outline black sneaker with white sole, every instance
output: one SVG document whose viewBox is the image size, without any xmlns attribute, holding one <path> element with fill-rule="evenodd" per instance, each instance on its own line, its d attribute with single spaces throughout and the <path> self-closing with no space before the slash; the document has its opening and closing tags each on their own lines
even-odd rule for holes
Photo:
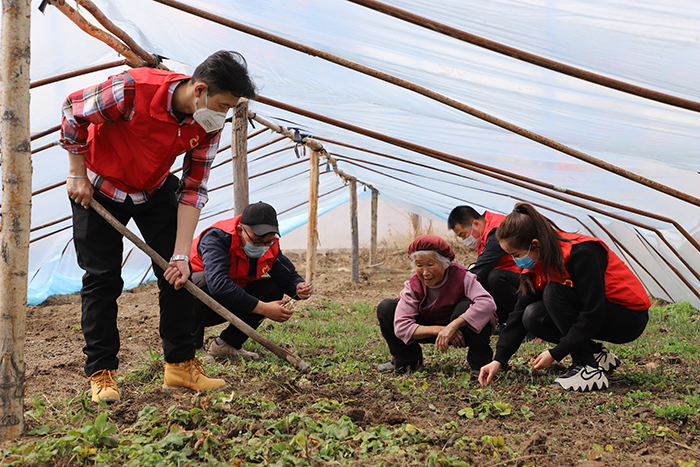
<svg viewBox="0 0 700 467">
<path fill-rule="evenodd" d="M 601 367 L 605 373 L 609 373 L 616 369 L 621 364 L 621 360 L 613 353 L 604 347 L 602 347 L 601 352 L 594 353 L 594 357 L 599 367 Z"/>
<path fill-rule="evenodd" d="M 555 379 L 554 383 L 569 391 L 587 392 L 597 390 L 603 390 L 608 388 L 608 381 L 601 367 L 594 368 L 588 365 L 584 365 L 576 363 L 569 368 L 567 372 Z"/>
</svg>

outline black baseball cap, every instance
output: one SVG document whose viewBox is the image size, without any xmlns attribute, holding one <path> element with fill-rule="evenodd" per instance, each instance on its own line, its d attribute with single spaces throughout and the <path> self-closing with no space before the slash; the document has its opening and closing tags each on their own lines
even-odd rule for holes
<svg viewBox="0 0 700 467">
<path fill-rule="evenodd" d="M 277 219 L 277 214 L 274 208 L 268 204 L 261 201 L 257 203 L 250 204 L 243 210 L 240 223 L 249 226 L 255 235 L 259 237 L 263 237 L 271 233 L 279 235 L 279 231 Z"/>
</svg>

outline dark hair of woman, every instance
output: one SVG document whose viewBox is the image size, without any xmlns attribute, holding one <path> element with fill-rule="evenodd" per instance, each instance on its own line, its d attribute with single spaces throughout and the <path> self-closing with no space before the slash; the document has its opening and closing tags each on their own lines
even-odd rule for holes
<svg viewBox="0 0 700 467">
<path fill-rule="evenodd" d="M 563 255 L 558 242 L 567 241 L 557 233 L 552 222 L 535 210 L 532 205 L 525 203 L 518 203 L 512 212 L 503 219 L 497 230 L 497 238 L 499 242 L 504 242 L 511 248 L 522 250 L 528 250 L 531 246 L 533 240 L 537 239 L 539 243 L 539 259 L 542 263 L 544 272 L 548 279 L 561 275 L 564 271 Z M 535 288 L 530 274 L 520 274 L 521 285 L 518 291 L 522 294 L 535 292 Z"/>
</svg>

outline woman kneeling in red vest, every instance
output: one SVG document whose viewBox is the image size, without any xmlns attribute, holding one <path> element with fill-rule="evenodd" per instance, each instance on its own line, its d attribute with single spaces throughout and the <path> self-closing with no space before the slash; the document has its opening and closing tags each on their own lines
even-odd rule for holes
<svg viewBox="0 0 700 467">
<path fill-rule="evenodd" d="M 594 339 L 619 344 L 631 342 L 641 335 L 647 324 L 650 301 L 641 283 L 631 270 L 600 239 L 556 230 L 551 222 L 528 204 L 520 203 L 502 222 L 497 231 L 497 237 L 502 249 L 512 256 L 516 264 L 522 268 L 520 291 L 521 295 L 500 336 L 494 361 L 481 368 L 479 382 L 483 385 L 491 383 L 494 376 L 517 350 L 528 332 L 548 342 L 556 344 L 552 349 L 543 352 L 531 362 L 535 369 L 543 369 L 571 354 L 573 365 L 553 382 L 567 390 L 586 391 L 607 389 L 609 383 L 605 374 L 619 366 L 620 360 Z"/>
<path fill-rule="evenodd" d="M 405 283 L 399 299 L 385 299 L 376 308 L 382 334 L 388 345 L 392 356 L 392 361 L 379 365 L 378 370 L 382 372 L 396 372 L 415 371 L 423 366 L 421 343 L 434 343 L 439 351 L 447 351 L 450 345 L 469 348 L 467 360 L 471 368 L 476 371 L 491 360 L 493 353 L 489 343 L 490 337 L 497 321 L 495 301 L 477 281 L 476 276 L 457 263 L 453 263 L 454 252 L 444 239 L 434 235 L 420 235 L 408 246 L 408 254 L 416 273 Z"/>
</svg>

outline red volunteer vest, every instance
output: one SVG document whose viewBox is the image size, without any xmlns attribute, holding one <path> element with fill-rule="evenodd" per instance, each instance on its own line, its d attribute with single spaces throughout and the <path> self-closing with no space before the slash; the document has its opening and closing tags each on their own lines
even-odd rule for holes
<svg viewBox="0 0 700 467">
<path fill-rule="evenodd" d="M 193 241 L 190 259 L 193 272 L 199 272 L 204 270 L 202 259 L 197 250 L 201 236 L 208 230 L 212 228 L 217 228 L 232 235 L 231 246 L 229 250 L 230 265 L 229 276 L 237 286 L 244 287 L 249 282 L 257 280 L 264 274 L 270 270 L 279 253 L 279 243 L 277 242 L 269 248 L 263 256 L 257 260 L 257 268 L 255 277 L 248 276 L 249 266 L 249 261 L 242 248 L 240 242 L 236 229 L 240 222 L 240 215 L 233 218 L 217 222 L 204 231 Z"/>
<path fill-rule="evenodd" d="M 608 301 L 624 306 L 629 309 L 642 311 L 647 310 L 651 307 L 650 301 L 640 281 L 619 257 L 615 255 L 602 240 L 593 237 L 557 231 L 557 233 L 570 242 L 559 242 L 562 251 L 564 263 L 564 272 L 562 276 L 548 279 L 543 270 L 542 262 L 537 262 L 532 270 L 527 269 L 522 272 L 533 274 L 534 284 L 538 290 L 543 290 L 549 280 L 572 287 L 576 287 L 566 269 L 573 245 L 589 241 L 595 241 L 599 243 L 606 249 L 608 256 L 608 262 L 605 272 L 605 296 Z"/>
<path fill-rule="evenodd" d="M 130 193 L 154 190 L 168 174 L 173 163 L 177 156 L 198 146 L 212 138 L 216 133 L 207 134 L 198 123 L 180 126 L 167 110 L 168 89 L 171 82 L 190 78 L 185 75 L 148 68 L 136 68 L 124 73 L 130 75 L 136 81 L 133 118 L 129 121 L 118 119 L 110 123 L 90 125 L 88 138 L 89 150 L 85 155 L 87 167 L 104 178 L 123 191 Z"/>
<path fill-rule="evenodd" d="M 427 288 L 415 274 L 408 280 L 412 291 L 416 291 L 420 302 L 418 313 L 430 321 L 437 324 L 442 323 L 448 323 L 456 305 L 467 298 L 464 292 L 464 280 L 465 276 L 469 272 L 462 266 L 453 262 L 450 267 L 446 270 L 447 279 L 441 288 L 437 299 L 431 307 L 424 307 L 423 304 L 427 294 Z"/>
<path fill-rule="evenodd" d="M 487 238 L 491 231 L 499 226 L 505 216 L 500 214 L 492 213 L 485 211 L 482 216 L 486 220 L 486 225 L 483 233 L 480 239 L 480 242 L 477 248 L 477 255 L 481 254 L 485 246 Z M 520 273 L 521 268 L 515 264 L 511 256 L 505 253 L 495 267 L 495 269 L 501 269 L 508 270 L 513 272 Z"/>
</svg>

